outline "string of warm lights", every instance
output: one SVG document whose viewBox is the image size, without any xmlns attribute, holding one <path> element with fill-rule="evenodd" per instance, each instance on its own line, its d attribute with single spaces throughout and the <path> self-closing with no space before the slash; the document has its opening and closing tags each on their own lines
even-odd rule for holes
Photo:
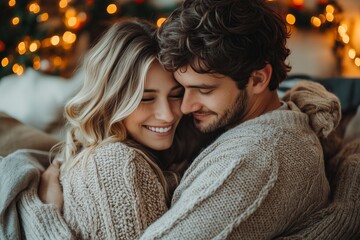
<svg viewBox="0 0 360 240">
<path fill-rule="evenodd" d="M 338 30 L 338 35 L 339 41 L 340 41 L 346 46 L 348 46 L 347 50 L 348 48 L 347 54 L 349 58 L 353 60 L 354 64 L 358 67 L 360 67 L 360 54 L 356 52 L 355 48 L 352 45 L 351 39 L 349 34 L 348 33 L 349 29 L 347 24 L 345 23 L 343 23 L 338 27 L 337 32 Z"/>
<path fill-rule="evenodd" d="M 40 5 L 38 0 L 30 0 L 26 6 L 25 14 L 19 15 L 18 10 L 24 2 L 17 0 L 7 0 L 7 6 L 9 11 L 14 10 L 14 16 L 10 16 L 9 29 L 14 30 L 24 28 L 22 21 L 25 21 L 25 16 L 34 16 L 34 23 L 29 24 L 48 26 L 48 29 L 45 29 L 42 34 L 27 34 L 23 37 L 15 44 L 6 44 L 6 41 L 2 41 L 0 33 L 0 63 L 3 69 L 0 72 L 0 76 L 12 73 L 19 75 L 23 74 L 26 68 L 29 67 L 49 73 L 58 73 L 67 67 L 69 55 L 71 56 L 79 35 L 87 26 L 92 24 L 96 19 L 92 16 L 96 13 L 98 19 L 105 20 L 114 19 L 122 15 L 121 8 L 124 4 L 119 1 L 109 0 L 96 1 L 94 0 L 78 1 L 72 0 L 58 0 L 57 10 L 54 10 L 56 16 L 52 15 L 44 10 Z M 161 17 L 155 21 L 159 27 L 167 18 Z M 136 4 L 144 4 L 144 0 L 132 0 Z M 54 23 L 54 19 L 58 19 L 61 18 L 61 22 Z M 14 49 L 10 49 L 12 45 Z"/>
<path fill-rule="evenodd" d="M 99 1 L 93 0 L 80 1 L 72 0 L 58 0 L 57 10 L 56 8 L 53 13 L 44 11 L 47 9 L 41 7 L 38 0 L 21 1 L 17 0 L 7 0 L 6 6 L 0 2 L 0 8 L 7 7 L 9 11 L 17 9 L 14 14 L 9 16 L 8 22 L 9 26 L 8 31 L 17 30 L 15 33 L 18 38 L 11 41 L 1 38 L 9 34 L 0 31 L 0 63 L 3 69 L 0 70 L 0 77 L 7 74 L 13 73 L 20 75 L 24 73 L 26 66 L 49 73 L 58 73 L 65 69 L 69 63 L 69 58 L 73 52 L 77 41 L 82 31 L 88 31 L 95 23 L 95 19 L 114 19 L 122 15 L 124 11 L 124 2 L 131 2 L 135 4 L 137 9 L 145 5 L 145 0 L 130 0 L 126 1 L 104 0 Z M 312 28 L 324 31 L 331 29 L 337 29 L 337 34 L 336 41 L 341 48 L 347 47 L 347 52 L 346 56 L 353 60 L 356 66 L 360 67 L 360 53 L 356 51 L 351 40 L 351 36 L 348 25 L 342 21 L 341 9 L 335 0 L 318 0 L 316 9 L 309 11 L 305 6 L 304 0 L 288 0 L 285 18 L 290 27 L 303 28 Z M 32 32 L 22 32 L 23 28 L 28 28 L 28 25 L 38 27 L 35 34 Z M 159 28 L 166 18 L 164 17 L 159 17 L 154 19 Z M 26 8 L 25 13 L 21 15 L 18 11 L 24 3 Z M 54 19 L 59 19 L 60 16 L 60 22 L 54 23 Z M 267 0 L 270 2 L 279 2 L 276 0 Z M 33 19 L 33 23 L 28 20 Z M 48 26 L 42 28 L 39 26 Z"/>
<path fill-rule="evenodd" d="M 354 64 L 358 67 L 360 67 L 360 54 L 356 52 L 355 48 L 352 45 L 350 34 L 348 34 L 349 28 L 347 24 L 344 21 L 343 23 L 341 14 L 342 10 L 336 1 L 320 0 L 317 5 L 318 7 L 315 11 L 310 13 L 303 10 L 304 4 L 304 0 L 291 0 L 292 5 L 289 11 L 286 15 L 286 22 L 291 26 L 300 27 L 297 24 L 297 20 L 302 17 L 302 27 L 310 27 L 323 31 L 335 28 L 337 32 L 336 33 L 337 35 L 335 41 L 337 41 L 337 46 L 344 47 L 348 46 L 348 52 L 347 56 L 354 61 Z"/>
</svg>

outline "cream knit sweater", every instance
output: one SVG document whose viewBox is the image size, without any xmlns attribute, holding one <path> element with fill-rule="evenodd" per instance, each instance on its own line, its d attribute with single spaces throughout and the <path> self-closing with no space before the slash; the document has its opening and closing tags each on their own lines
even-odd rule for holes
<svg viewBox="0 0 360 240">
<path fill-rule="evenodd" d="M 18 203 L 22 226 L 27 239 L 69 239 L 73 238 L 90 239 L 137 239 L 141 235 L 145 228 L 162 215 L 167 209 L 163 188 L 150 166 L 141 155 L 133 149 L 121 143 L 112 143 L 97 149 L 91 157 L 82 161 L 70 170 L 71 171 L 60 179 L 63 186 L 64 200 L 63 216 L 51 205 L 42 204 L 38 198 L 36 190 L 24 192 Z"/>
<path fill-rule="evenodd" d="M 141 239 L 270 239 L 286 233 L 313 213 L 322 208 L 328 203 L 329 195 L 329 184 L 325 175 L 322 149 L 318 138 L 309 123 L 309 116 L 299 110 L 293 102 L 288 102 L 289 110 L 276 110 L 245 122 L 226 132 L 200 154 L 186 172 L 174 195 L 171 208 L 159 219 L 147 229 Z"/>
<path fill-rule="evenodd" d="M 339 121 L 339 102 L 331 96 L 323 96 L 324 89 L 318 89 L 316 85 L 310 84 L 299 90 L 302 94 L 290 94 L 287 99 L 295 102 L 305 114 L 301 112 L 292 102 L 287 103 L 292 111 L 277 110 L 242 124 L 224 134 L 200 155 L 186 173 L 174 197 L 173 206 L 165 215 L 149 227 L 142 238 L 147 239 L 161 238 L 168 239 L 233 239 L 265 239 L 277 237 L 288 239 L 333 239 L 359 239 L 359 222 L 360 141 L 349 156 L 347 148 L 335 158 L 331 182 L 334 188 L 334 198 L 330 205 L 321 208 L 327 201 L 328 185 L 324 178 L 323 162 L 319 142 L 314 133 L 321 137 L 327 136 Z M 71 215 L 84 214 L 84 218 L 73 221 L 69 228 L 59 212 L 51 205 L 42 204 L 36 195 L 36 185 L 19 197 L 18 208 L 27 239 L 69 239 L 90 220 L 89 230 L 79 233 L 77 237 L 102 238 L 94 234 L 108 234 L 104 238 L 112 238 L 114 232 L 132 232 L 129 228 L 115 229 L 110 225 L 106 226 L 99 219 L 107 219 L 116 222 L 116 208 L 120 207 L 125 213 L 128 208 L 122 208 L 123 201 L 107 205 L 115 209 L 103 208 L 101 200 L 105 195 L 112 199 L 108 191 L 100 191 L 96 198 L 91 193 L 93 182 L 104 182 L 100 176 L 105 173 L 100 171 L 95 176 L 88 176 L 80 171 L 85 176 L 74 176 L 75 179 L 82 179 L 79 184 L 86 187 L 84 197 L 79 197 L 73 212 L 66 211 Z M 23 160 L 14 158 L 2 162 L 17 163 L 11 168 L 0 168 L 7 173 L 3 180 L 9 179 L 9 173 L 6 169 L 25 168 L 31 169 Z M 111 159 L 128 147 L 114 144 L 106 159 Z M 145 208 L 139 205 L 139 209 L 157 209 L 157 204 L 166 208 L 164 203 L 157 203 L 156 198 L 154 205 L 144 202 Z M 13 209 L 8 210 L 1 200 L 1 216 L 6 220 Z M 131 153 L 124 156 L 134 156 L 133 160 L 124 160 L 132 166 L 137 166 L 137 154 L 128 148 Z M 95 204 L 100 212 L 90 217 L 81 210 L 92 209 Z M 122 176 L 128 171 L 106 171 L 106 178 L 114 176 L 120 172 Z M 143 159 L 139 162 L 151 176 L 155 176 Z M 135 216 L 135 220 L 127 220 L 131 229 L 141 221 Z M 2 182 L 0 190 L 8 193 L 12 188 Z M 133 182 L 141 176 L 141 171 L 135 167 Z M 327 101 L 319 104 L 316 97 L 311 92 L 322 95 L 321 99 Z M 12 226 L 1 223 L 0 230 L 11 230 Z M 96 168 L 102 166 L 103 161 L 97 163 L 95 156 L 92 165 Z M 10 195 L 6 198 L 0 197 L 6 203 L 13 200 Z M 130 212 L 135 214 L 136 208 L 129 203 Z M 304 95 L 308 102 L 305 104 L 299 95 Z M 138 238 L 139 234 L 133 236 L 129 235 L 126 239 Z M 106 147 L 96 154 L 102 155 L 102 151 L 107 152 Z M 116 194 L 118 189 L 109 187 Z M 160 197 L 163 199 L 163 192 L 159 191 Z M 138 188 L 134 185 L 135 193 Z M 27 182 L 26 178 L 20 182 Z M 152 186 L 159 186 L 158 182 Z"/>
</svg>

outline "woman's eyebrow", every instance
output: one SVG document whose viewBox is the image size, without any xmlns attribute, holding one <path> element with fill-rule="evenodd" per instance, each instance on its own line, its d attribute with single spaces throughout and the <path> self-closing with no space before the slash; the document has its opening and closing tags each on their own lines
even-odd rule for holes
<svg viewBox="0 0 360 240">
<path fill-rule="evenodd" d="M 154 89 L 144 89 L 144 92 L 151 92 L 149 93 L 154 92 L 158 92 L 158 90 Z"/>
</svg>

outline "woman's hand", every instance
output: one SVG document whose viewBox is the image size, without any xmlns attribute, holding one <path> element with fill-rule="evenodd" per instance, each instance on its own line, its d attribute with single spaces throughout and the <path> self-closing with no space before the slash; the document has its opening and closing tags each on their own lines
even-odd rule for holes
<svg viewBox="0 0 360 240">
<path fill-rule="evenodd" d="M 60 177 L 60 162 L 55 160 L 46 170 L 42 175 L 41 178 L 38 190 L 40 200 L 45 203 L 48 204 L 54 204 L 61 210 L 64 202 L 62 188 L 60 184 L 59 175 Z"/>
</svg>

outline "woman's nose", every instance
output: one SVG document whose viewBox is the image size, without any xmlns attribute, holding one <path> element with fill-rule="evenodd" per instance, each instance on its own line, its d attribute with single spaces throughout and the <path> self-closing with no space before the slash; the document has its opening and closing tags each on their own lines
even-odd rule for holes
<svg viewBox="0 0 360 240">
<path fill-rule="evenodd" d="M 159 105 L 155 115 L 156 118 L 165 122 L 169 122 L 169 123 L 174 121 L 174 112 L 171 105 L 168 101 L 164 101 L 161 105 Z"/>
</svg>

